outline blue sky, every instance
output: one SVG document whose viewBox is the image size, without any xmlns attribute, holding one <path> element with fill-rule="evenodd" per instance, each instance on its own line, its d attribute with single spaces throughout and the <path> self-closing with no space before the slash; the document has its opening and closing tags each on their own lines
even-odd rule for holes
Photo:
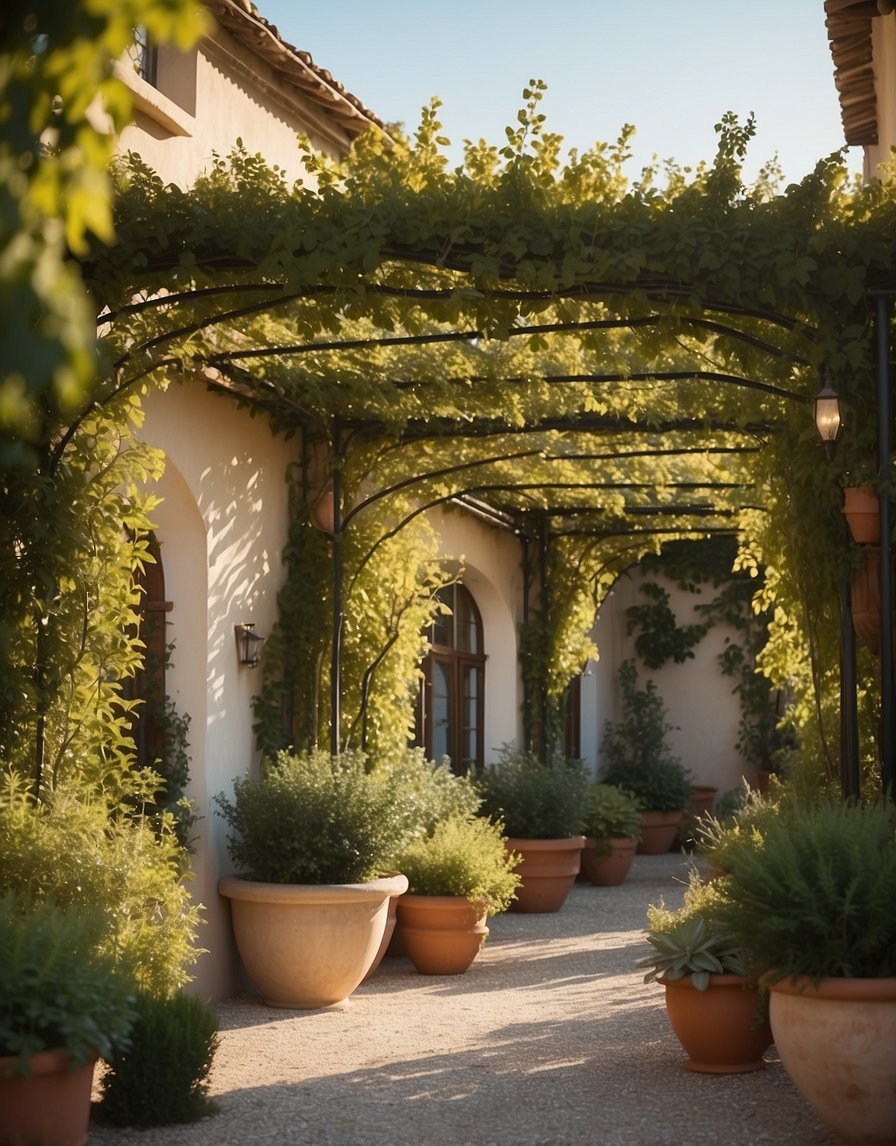
<svg viewBox="0 0 896 1146">
<path fill-rule="evenodd" d="M 500 146 L 522 103 L 521 91 L 532 77 L 546 80 L 549 89 L 542 103 L 549 129 L 564 136 L 564 147 L 586 148 L 598 140 L 613 141 L 624 123 L 635 124 L 633 176 L 654 156 L 688 166 L 714 156 L 716 137 L 713 126 L 730 109 L 743 119 L 753 111 L 758 127 L 744 171 L 748 179 L 776 152 L 787 182 L 809 173 L 817 160 L 844 145 L 821 0 L 527 0 L 256 0 L 258 8 L 288 42 L 307 52 L 383 120 L 414 128 L 429 97 L 439 96 L 445 133 L 457 146 L 448 153 L 457 160 L 463 138 L 483 139 Z M 861 170 L 860 148 L 849 151 L 850 168 Z"/>
</svg>

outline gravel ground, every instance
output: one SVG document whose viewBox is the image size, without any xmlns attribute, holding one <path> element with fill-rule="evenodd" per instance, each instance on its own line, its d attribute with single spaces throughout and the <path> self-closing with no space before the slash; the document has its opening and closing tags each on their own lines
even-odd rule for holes
<svg viewBox="0 0 896 1146">
<path fill-rule="evenodd" d="M 243 995 L 220 1004 L 221 1044 L 212 1070 L 210 1091 L 219 1113 L 197 1124 L 138 1131 L 91 1127 L 90 1146 L 442 1146 L 568 1146 L 592 1143 L 601 1146 L 824 1146 L 835 1141 L 799 1095 L 771 1048 L 766 1069 L 745 1075 L 701 1075 L 682 1068 L 684 1055 L 666 1019 L 662 987 L 644 983 L 634 961 L 644 952 L 645 907 L 652 901 L 679 902 L 688 863 L 677 853 L 658 857 L 638 856 L 626 882 L 616 889 L 576 884 L 561 912 L 549 915 L 506 914 L 490 921 L 491 935 L 471 968 L 463 976 L 421 977 L 406 958 L 389 957 L 344 1006 L 323 1011 L 279 1011 Z"/>
</svg>

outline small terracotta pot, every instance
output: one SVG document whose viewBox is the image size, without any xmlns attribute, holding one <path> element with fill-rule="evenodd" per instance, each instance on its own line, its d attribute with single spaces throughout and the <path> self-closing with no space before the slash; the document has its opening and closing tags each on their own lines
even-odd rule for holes
<svg viewBox="0 0 896 1146">
<path fill-rule="evenodd" d="M 60 1050 L 48 1050 L 28 1057 L 30 1073 L 27 1078 L 17 1074 L 6 1077 L 16 1060 L 11 1057 L 0 1057 L 0 1146 L 84 1146 L 88 1139 L 88 1128 L 91 1106 L 91 1091 L 95 1061 L 90 1061 L 72 1070 L 70 1066 L 70 1054 Z"/>
<path fill-rule="evenodd" d="M 896 1046 L 896 977 L 876 979 L 826 978 L 815 984 L 811 979 L 783 980 L 770 988 L 770 1018 L 775 1044 L 786 1071 L 815 1112 L 835 1134 L 851 1142 L 892 1146 L 896 1139 L 896 1087 L 894 1083 L 894 1050 Z"/>
<path fill-rule="evenodd" d="M 664 975 L 659 981 L 665 987 L 667 1012 L 672 1028 L 689 1057 L 684 1064 L 687 1069 L 703 1073 L 746 1073 L 764 1068 L 763 1055 L 773 1041 L 768 1021 L 757 1022 L 760 993 L 744 977 L 730 974 L 711 975 L 709 986 L 702 991 L 695 988 L 691 976 L 669 981 Z"/>
<path fill-rule="evenodd" d="M 523 913 L 549 913 L 558 911 L 563 905 L 580 869 L 581 855 L 586 837 L 577 836 L 571 838 L 547 840 L 508 837 L 505 845 L 508 850 L 520 854 L 522 859 L 515 869 L 522 879 L 509 911 Z"/>
<path fill-rule="evenodd" d="M 642 837 L 637 846 L 637 854 L 654 855 L 664 854 L 670 850 L 676 840 L 678 831 L 685 819 L 685 812 L 681 810 L 664 812 L 652 810 L 642 812 Z"/>
<path fill-rule="evenodd" d="M 691 804 L 690 817 L 696 817 L 704 813 L 711 812 L 714 804 L 715 798 L 718 793 L 718 787 L 706 785 L 697 785 L 691 788 Z"/>
<path fill-rule="evenodd" d="M 399 932 L 405 949 L 418 973 L 434 975 L 451 975 L 464 973 L 476 957 L 489 932 L 486 922 L 486 913 L 481 904 L 472 904 L 464 896 L 429 896 L 406 893 L 397 900 Z"/>
<path fill-rule="evenodd" d="M 854 540 L 861 544 L 878 544 L 880 540 L 880 520 L 879 497 L 876 489 L 870 486 L 845 487 L 843 512 Z"/>
<path fill-rule="evenodd" d="M 613 837 L 602 842 L 610 846 L 610 854 L 603 854 L 599 851 L 596 840 L 587 839 L 581 855 L 582 872 L 594 886 L 618 886 L 624 881 L 632 865 L 636 853 L 637 839 L 625 837 Z"/>
<path fill-rule="evenodd" d="M 881 560 L 879 551 L 870 549 L 865 551 L 863 564 L 853 574 L 851 582 L 851 607 L 854 629 L 860 641 L 877 657 L 880 653 L 881 623 Z"/>
</svg>

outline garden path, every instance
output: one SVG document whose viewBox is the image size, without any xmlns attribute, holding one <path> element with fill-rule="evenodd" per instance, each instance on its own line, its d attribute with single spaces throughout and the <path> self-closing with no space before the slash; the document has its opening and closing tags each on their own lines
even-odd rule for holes
<svg viewBox="0 0 896 1146">
<path fill-rule="evenodd" d="M 92 1128 L 89 1146 L 444 1146 L 568 1146 L 590 1143 L 608 1146 L 823 1146 L 834 1141 L 797 1092 L 771 1048 L 765 1070 L 746 1075 L 708 1076 L 683 1070 L 683 1053 L 667 1022 L 661 987 L 644 983 L 634 961 L 646 951 L 643 934 L 647 904 L 661 899 L 676 905 L 687 879 L 687 859 L 676 853 L 638 857 L 626 883 L 615 889 L 577 883 L 561 912 L 551 915 L 506 914 L 491 921 L 491 936 L 469 971 L 458 977 L 423 977 L 403 958 L 388 958 L 343 1008 L 314 1012 L 275 1011 L 244 995 L 220 1004 L 221 1044 L 214 1063 L 210 1089 L 220 1112 L 198 1124 L 139 1131 Z"/>
</svg>

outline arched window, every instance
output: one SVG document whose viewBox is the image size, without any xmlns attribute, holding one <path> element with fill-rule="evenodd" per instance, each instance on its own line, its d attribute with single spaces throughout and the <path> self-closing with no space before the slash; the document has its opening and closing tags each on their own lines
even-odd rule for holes
<svg viewBox="0 0 896 1146">
<path fill-rule="evenodd" d="M 440 591 L 438 598 L 448 610 L 437 617 L 429 632 L 430 649 L 423 663 L 423 680 L 418 706 L 416 744 L 423 746 L 428 757 L 438 760 L 447 755 L 456 774 L 465 774 L 473 767 L 483 764 L 484 685 L 485 661 L 481 616 L 471 594 L 462 584 L 453 584 Z"/>
</svg>

